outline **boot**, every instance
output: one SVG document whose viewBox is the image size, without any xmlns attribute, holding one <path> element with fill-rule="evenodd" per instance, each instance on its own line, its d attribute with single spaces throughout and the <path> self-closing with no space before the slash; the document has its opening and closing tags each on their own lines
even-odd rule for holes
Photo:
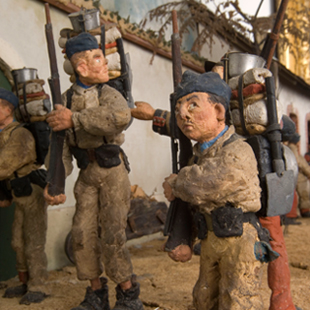
<svg viewBox="0 0 310 310">
<path fill-rule="evenodd" d="M 116 300 L 115 307 L 111 310 L 144 310 L 142 302 L 139 298 L 140 290 L 140 284 L 136 281 L 136 277 L 133 275 L 131 282 L 132 282 L 132 287 L 129 289 L 124 291 L 119 287 L 121 286 L 117 285 L 116 290 L 116 296 L 117 302 Z"/>
<path fill-rule="evenodd" d="M 107 279 L 103 277 L 101 278 L 100 278 L 102 286 L 102 288 L 94 291 L 90 288 L 92 287 L 87 287 L 85 297 L 84 299 L 79 306 L 71 309 L 72 310 L 110 310 L 108 295 L 108 292 Z"/>
<path fill-rule="evenodd" d="M 19 304 L 22 304 L 29 305 L 32 303 L 39 303 L 43 301 L 46 297 L 48 297 L 49 296 L 42 292 L 37 291 L 39 292 L 28 291 L 21 299 L 19 302 Z"/>
<path fill-rule="evenodd" d="M 22 284 L 20 285 L 15 287 L 11 287 L 7 288 L 3 296 L 4 298 L 8 298 L 21 297 L 27 293 L 27 286 L 26 284 Z"/>
</svg>

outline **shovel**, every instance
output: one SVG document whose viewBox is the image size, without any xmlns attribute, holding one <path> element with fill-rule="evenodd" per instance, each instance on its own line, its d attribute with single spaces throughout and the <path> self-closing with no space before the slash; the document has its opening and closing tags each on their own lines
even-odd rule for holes
<svg viewBox="0 0 310 310">
<path fill-rule="evenodd" d="M 269 77 L 265 79 L 267 98 L 267 110 L 269 125 L 266 131 L 267 133 L 267 138 L 270 143 L 270 147 L 272 160 L 272 167 L 274 172 L 266 174 L 267 198 L 267 207 L 266 216 L 274 216 L 286 214 L 291 211 L 294 197 L 294 174 L 293 170 L 286 170 L 282 152 L 281 139 L 281 133 L 277 114 L 275 94 L 275 86 L 273 77 Z"/>
</svg>

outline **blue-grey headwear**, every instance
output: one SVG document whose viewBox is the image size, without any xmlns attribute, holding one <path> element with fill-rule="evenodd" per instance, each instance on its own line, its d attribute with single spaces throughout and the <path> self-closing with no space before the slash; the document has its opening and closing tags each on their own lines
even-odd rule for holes
<svg viewBox="0 0 310 310">
<path fill-rule="evenodd" d="M 282 141 L 289 141 L 291 137 L 295 134 L 296 130 L 296 128 L 295 124 L 292 119 L 288 116 L 287 115 L 283 115 L 282 118 L 282 127 L 281 131 L 282 137 Z"/>
<path fill-rule="evenodd" d="M 294 134 L 290 136 L 289 141 L 290 143 L 297 144 L 300 140 L 300 136 L 299 134 L 295 132 Z"/>
<path fill-rule="evenodd" d="M 225 99 L 225 109 L 228 110 L 231 94 L 231 90 L 227 83 L 220 77 L 218 73 L 213 72 L 209 72 L 201 74 L 198 74 L 188 70 L 183 73 L 181 82 L 179 84 L 176 89 L 176 101 L 182 97 L 194 92 L 203 92 L 212 94 L 220 96 Z"/>
<path fill-rule="evenodd" d="M 13 105 L 15 109 L 18 107 L 19 101 L 16 95 L 12 93 L 12 92 L 3 88 L 0 88 L 0 99 L 3 99 L 9 102 Z"/>
<path fill-rule="evenodd" d="M 76 53 L 89 50 L 98 49 L 99 47 L 98 43 L 95 37 L 89 33 L 85 32 L 83 32 L 78 35 L 67 40 L 66 45 L 66 54 L 69 59 Z"/>
</svg>

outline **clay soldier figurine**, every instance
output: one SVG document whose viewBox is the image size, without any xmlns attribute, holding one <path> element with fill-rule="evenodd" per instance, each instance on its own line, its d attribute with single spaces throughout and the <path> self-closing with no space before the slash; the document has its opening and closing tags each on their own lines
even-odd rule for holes
<svg viewBox="0 0 310 310">
<path fill-rule="evenodd" d="M 230 88 L 221 78 L 219 74 L 211 72 L 200 75 L 186 70 L 176 91 L 176 115 L 177 125 L 188 138 L 198 142 L 194 148 L 194 156 L 188 166 L 181 169 L 178 175 L 170 175 L 163 184 L 166 198 L 170 201 L 177 197 L 190 203 L 203 214 L 205 221 L 205 238 L 201 242 L 201 262 L 199 279 L 194 288 L 194 304 L 197 309 L 262 309 L 263 305 L 259 291 L 262 261 L 267 261 L 276 258 L 277 254 L 271 250 L 268 236 L 259 223 L 255 213 L 261 208 L 260 199 L 260 190 L 256 159 L 251 147 L 241 138 L 235 134 L 234 127 L 225 125 L 225 115 L 228 108 L 231 92 Z M 166 112 L 154 109 L 146 103 L 138 102 L 136 111 L 132 110 L 132 116 L 142 119 L 157 119 L 156 124 L 163 124 L 158 120 L 164 117 Z M 191 249 L 187 246 L 181 245 L 169 253 L 170 257 L 178 261 L 184 261 L 191 257 Z M 167 135 L 167 128 L 163 126 L 155 128 L 153 122 L 153 130 Z M 263 259 L 258 254 L 262 249 L 266 255 Z M 239 223 L 232 224 L 238 218 Z"/>
<path fill-rule="evenodd" d="M 18 275 L 22 284 L 15 287 L 9 287 L 5 292 L 4 297 L 8 298 L 17 297 L 22 297 L 19 304 L 39 303 L 47 297 L 48 291 L 45 284 L 47 279 L 47 260 L 44 249 L 46 240 L 47 220 L 47 206 L 43 198 L 44 176 L 42 179 L 36 163 L 36 157 L 35 140 L 31 133 L 17 122 L 14 118 L 14 111 L 18 105 L 18 98 L 10 91 L 0 88 L 0 179 L 3 184 L 9 184 L 6 189 L 11 193 L 12 201 L 4 198 L 0 203 L 1 207 L 9 206 L 13 202 L 15 203 L 15 211 L 12 232 L 12 246 L 16 254 Z"/>
<path fill-rule="evenodd" d="M 298 166 L 298 176 L 296 190 L 298 194 L 299 200 L 299 208 L 301 217 L 306 217 L 306 218 L 310 217 L 310 200 L 308 184 L 310 177 L 310 167 L 307 162 L 305 158 L 299 154 L 298 146 L 300 139 L 300 135 L 297 133 L 295 133 L 289 137 L 288 142 L 288 146 L 294 154 L 296 158 Z"/>
<path fill-rule="evenodd" d="M 67 176 L 72 170 L 72 155 L 76 158 L 80 173 L 75 185 L 76 210 L 73 220 L 72 235 L 74 256 L 79 280 L 90 280 L 90 286 L 86 291 L 85 300 L 74 310 L 91 309 L 109 309 L 107 278 L 101 277 L 103 271 L 102 260 L 104 265 L 107 276 L 117 284 L 116 291 L 117 300 L 114 309 L 141 310 L 143 306 L 139 297 L 140 287 L 133 274 L 132 266 L 129 253 L 126 247 L 126 237 L 125 230 L 127 222 L 127 216 L 130 206 L 130 187 L 126 157 L 120 146 L 124 140 L 124 136 L 122 132 L 130 121 L 131 117 L 130 111 L 124 98 L 119 92 L 105 84 L 109 79 L 108 74 L 107 62 L 95 38 L 88 33 L 82 33 L 77 36 L 69 39 L 66 44 L 66 53 L 76 73 L 77 79 L 75 84 L 63 94 L 63 106 L 59 105 L 48 115 L 47 120 L 53 131 L 66 130 L 66 142 L 64 148 L 63 160 Z M 53 205 L 63 202 L 65 195 L 51 197 L 45 190 L 45 197 L 49 204 Z M 97 235 L 100 226 L 100 236 Z"/>
</svg>

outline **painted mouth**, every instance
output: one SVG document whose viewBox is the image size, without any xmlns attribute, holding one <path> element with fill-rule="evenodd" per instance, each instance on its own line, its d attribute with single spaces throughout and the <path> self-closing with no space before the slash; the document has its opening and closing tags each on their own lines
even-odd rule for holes
<svg viewBox="0 0 310 310">
<path fill-rule="evenodd" d="M 193 128 L 193 124 L 191 123 L 186 123 L 182 125 L 183 130 L 184 129 L 188 129 Z"/>
</svg>

